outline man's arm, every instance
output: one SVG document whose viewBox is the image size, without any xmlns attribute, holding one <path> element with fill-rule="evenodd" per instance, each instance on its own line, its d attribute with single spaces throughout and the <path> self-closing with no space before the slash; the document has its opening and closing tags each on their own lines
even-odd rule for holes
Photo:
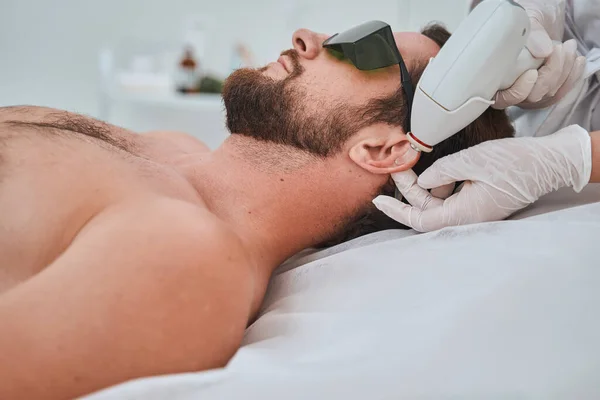
<svg viewBox="0 0 600 400">
<path fill-rule="evenodd" d="M 242 248 L 235 236 L 221 226 L 213 215 L 185 203 L 172 200 L 154 200 L 150 203 L 110 210 L 92 220 L 63 254 L 44 271 L 0 297 L 0 399 L 31 398 L 71 398 L 137 377 L 208 369 L 223 366 L 237 350 L 249 316 L 252 297 L 252 285 Z"/>
</svg>

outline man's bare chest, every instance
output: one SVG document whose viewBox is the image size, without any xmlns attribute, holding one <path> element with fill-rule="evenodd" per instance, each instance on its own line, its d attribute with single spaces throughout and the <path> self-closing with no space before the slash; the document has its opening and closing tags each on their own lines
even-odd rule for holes
<svg viewBox="0 0 600 400">
<path fill-rule="evenodd" d="M 0 253 L 0 292 L 7 289 L 39 272 L 56 260 L 73 241 L 88 222 L 104 210 L 124 202 L 131 202 L 151 196 L 165 196 L 185 199 L 189 190 L 182 178 L 169 167 L 95 139 L 53 131 L 44 131 L 39 128 L 12 130 L 8 132 L 5 126 L 0 132 Z"/>
</svg>

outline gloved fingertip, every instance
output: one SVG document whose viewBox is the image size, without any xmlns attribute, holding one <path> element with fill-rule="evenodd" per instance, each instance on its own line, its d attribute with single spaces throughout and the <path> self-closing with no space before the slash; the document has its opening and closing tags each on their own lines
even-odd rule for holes
<svg viewBox="0 0 600 400">
<path fill-rule="evenodd" d="M 537 70 L 528 70 L 519 77 L 510 88 L 496 93 L 495 102 L 491 107 L 495 109 L 502 110 L 510 106 L 518 105 L 527 99 L 527 98 L 531 93 L 537 81 L 539 74 Z"/>
<path fill-rule="evenodd" d="M 570 73 L 564 86 L 568 87 L 569 91 L 583 75 L 587 64 L 587 60 L 585 56 L 580 56 L 576 58 L 576 59 Z"/>
<path fill-rule="evenodd" d="M 382 204 L 382 199 L 386 196 L 382 195 L 379 195 L 373 199 L 372 202 L 375 206 L 380 206 L 378 205 Z"/>
<path fill-rule="evenodd" d="M 581 75 L 585 69 L 587 62 L 587 58 L 584 56 L 580 56 L 576 58 L 574 67 L 578 69 L 580 71 Z"/>
<path fill-rule="evenodd" d="M 541 91 L 534 91 L 527 97 L 526 101 L 530 103 L 537 103 L 541 101 L 542 99 L 548 92 L 546 90 L 543 94 Z"/>
<path fill-rule="evenodd" d="M 518 100 L 515 104 L 521 103 L 527 99 L 532 93 L 538 80 L 539 76 L 539 72 L 536 70 L 528 70 L 515 82 L 514 87 L 518 86 L 519 88 L 518 92 L 519 92 Z"/>
<path fill-rule="evenodd" d="M 522 79 L 526 82 L 533 84 L 536 82 L 539 76 L 539 71 L 535 69 L 532 69 L 527 71 L 522 75 Z"/>
<path fill-rule="evenodd" d="M 372 202 L 378 210 L 382 212 L 389 217 L 405 225 L 408 223 L 410 212 L 411 207 L 394 198 L 387 196 L 381 195 L 373 199 Z"/>
<path fill-rule="evenodd" d="M 561 75 L 555 72 L 562 69 L 566 55 L 563 47 L 563 43 L 557 43 L 553 45 L 553 50 L 551 55 L 549 56 L 541 70 L 541 71 L 545 71 L 545 75 L 549 77 L 557 77 Z"/>
<path fill-rule="evenodd" d="M 577 42 L 573 39 L 567 41 L 563 44 L 563 48 L 566 52 L 570 53 L 574 53 L 576 51 L 577 47 Z"/>
<path fill-rule="evenodd" d="M 493 99 L 494 103 L 490 107 L 497 110 L 503 110 L 512 105 L 507 102 L 504 95 L 503 96 L 503 92 L 497 92 Z"/>
<path fill-rule="evenodd" d="M 520 101 L 517 99 L 515 99 L 513 95 L 504 93 L 498 92 L 491 107 L 497 110 L 503 110 L 511 106 L 515 105 Z"/>
<path fill-rule="evenodd" d="M 554 49 L 553 43 L 551 39 L 543 27 L 540 27 L 540 29 L 532 29 L 529 37 L 526 46 L 531 53 L 535 58 L 545 58 L 549 57 L 552 53 Z"/>
<path fill-rule="evenodd" d="M 389 208 L 394 206 L 395 204 L 399 202 L 398 200 L 393 198 L 389 196 L 381 195 L 380 195 L 373 199 L 372 202 L 376 208 L 383 212 L 386 212 Z"/>
<path fill-rule="evenodd" d="M 434 170 L 430 168 L 423 172 L 418 178 L 417 183 L 421 188 L 426 189 L 432 189 L 441 185 L 436 183 L 439 179 L 439 174 Z"/>
</svg>

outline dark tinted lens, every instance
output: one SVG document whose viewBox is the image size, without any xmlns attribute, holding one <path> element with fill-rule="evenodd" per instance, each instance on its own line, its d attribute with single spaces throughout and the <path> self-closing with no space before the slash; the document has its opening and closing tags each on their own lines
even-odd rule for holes
<svg viewBox="0 0 600 400">
<path fill-rule="evenodd" d="M 338 34 L 327 40 L 334 39 L 336 43 L 352 43 L 356 42 L 365 37 L 386 27 L 390 26 L 384 22 L 380 21 L 369 21 Z"/>
<path fill-rule="evenodd" d="M 408 112 L 404 126 L 406 132 L 410 132 L 410 121 L 414 89 L 409 73 L 397 47 L 391 28 L 388 24 L 380 21 L 370 21 L 329 38 L 323 43 L 323 47 L 327 49 L 335 56 L 340 59 L 347 58 L 360 70 L 373 70 L 399 64 L 402 89 L 406 96 Z"/>
<path fill-rule="evenodd" d="M 331 55 L 341 61 L 347 60 L 347 59 L 344 54 L 344 53 L 333 48 L 329 48 L 328 51 Z"/>
<path fill-rule="evenodd" d="M 398 51 L 391 32 L 391 28 L 387 27 L 364 38 L 355 44 L 354 64 L 361 70 L 370 70 L 387 67 L 398 64 L 399 60 L 397 55 Z"/>
<path fill-rule="evenodd" d="M 393 36 L 390 26 L 383 22 L 379 21 L 371 21 L 335 35 L 328 39 L 323 43 L 323 47 L 342 53 L 347 58 L 360 70 L 370 70 L 387 67 L 393 65 L 398 64 L 400 57 Z"/>
</svg>

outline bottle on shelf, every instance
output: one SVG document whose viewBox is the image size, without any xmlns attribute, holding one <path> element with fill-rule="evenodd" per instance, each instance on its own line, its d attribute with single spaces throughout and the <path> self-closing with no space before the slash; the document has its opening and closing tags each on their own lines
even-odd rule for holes
<svg viewBox="0 0 600 400">
<path fill-rule="evenodd" d="M 181 93 L 194 93 L 198 92 L 199 86 L 200 72 L 198 61 L 195 59 L 194 52 L 191 46 L 187 46 L 177 68 L 176 85 L 177 91 Z"/>
</svg>

